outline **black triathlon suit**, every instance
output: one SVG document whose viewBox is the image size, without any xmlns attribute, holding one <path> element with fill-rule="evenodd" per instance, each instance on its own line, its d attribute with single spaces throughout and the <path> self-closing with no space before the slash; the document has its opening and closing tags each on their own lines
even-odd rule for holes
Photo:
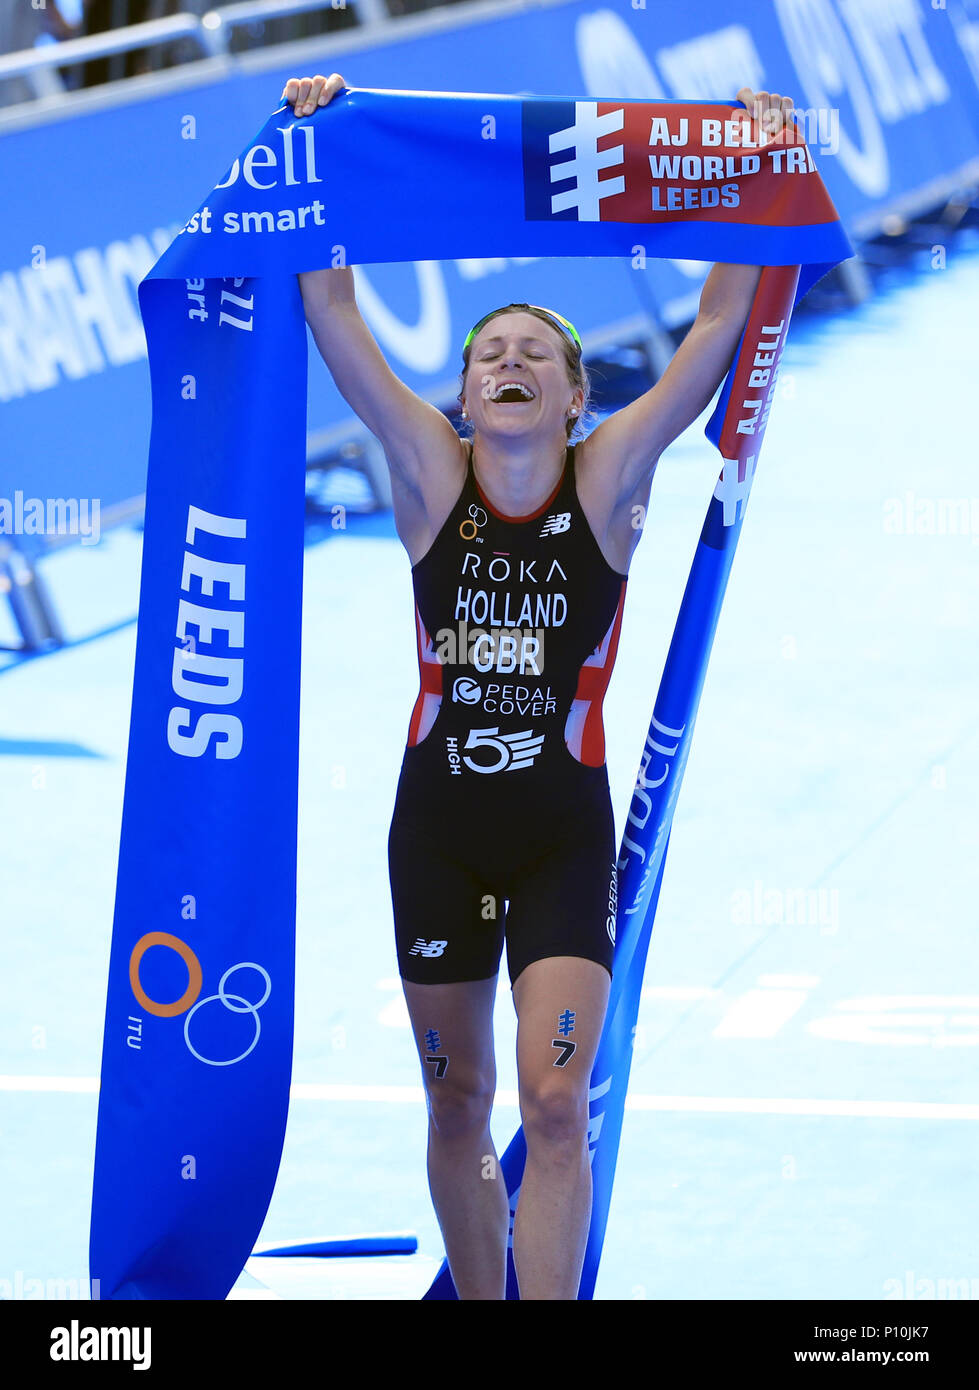
<svg viewBox="0 0 979 1390">
<path fill-rule="evenodd" d="M 461 495 L 429 550 L 412 569 L 421 688 L 412 715 L 389 836 L 389 865 L 400 974 L 414 983 L 450 983 L 490 978 L 498 972 L 505 937 L 511 986 L 528 963 L 563 954 L 595 960 L 612 973 L 615 927 L 616 847 L 605 755 L 602 702 L 615 658 L 627 579 L 608 565 L 581 509 L 575 486 L 575 446 L 568 446 L 560 484 L 542 508 L 525 518 L 497 514 L 478 488 L 470 458 Z"/>
</svg>

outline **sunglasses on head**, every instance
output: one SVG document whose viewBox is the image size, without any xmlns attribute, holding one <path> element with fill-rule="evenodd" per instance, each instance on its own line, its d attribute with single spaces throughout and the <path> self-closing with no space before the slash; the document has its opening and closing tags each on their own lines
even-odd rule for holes
<svg viewBox="0 0 979 1390">
<path fill-rule="evenodd" d="M 572 339 L 580 351 L 582 346 L 578 332 L 570 321 L 555 312 L 541 306 L 531 305 L 530 308 L 535 309 L 544 314 L 563 332 Z M 476 335 L 487 322 L 501 311 L 495 310 L 484 316 L 470 331 L 465 341 L 463 351 L 467 350 Z"/>
</svg>

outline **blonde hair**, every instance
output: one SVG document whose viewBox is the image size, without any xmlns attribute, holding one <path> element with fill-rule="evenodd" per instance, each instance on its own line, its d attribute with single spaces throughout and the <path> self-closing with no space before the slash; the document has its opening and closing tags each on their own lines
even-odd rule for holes
<svg viewBox="0 0 979 1390">
<path fill-rule="evenodd" d="M 586 414 L 590 414 L 591 378 L 583 362 L 580 347 L 544 309 L 524 303 L 512 303 L 492 311 L 482 322 L 481 327 L 499 315 L 514 313 L 526 313 L 534 315 L 550 326 L 561 340 L 569 384 L 584 391 L 582 406 L 578 415 L 565 421 L 568 440 L 581 426 Z M 466 380 L 474 338 L 463 350 L 463 367 L 460 379 L 460 389 L 457 399 L 462 407 Z M 465 426 L 468 437 L 472 437 L 473 429 L 471 420 L 466 419 Z"/>
</svg>

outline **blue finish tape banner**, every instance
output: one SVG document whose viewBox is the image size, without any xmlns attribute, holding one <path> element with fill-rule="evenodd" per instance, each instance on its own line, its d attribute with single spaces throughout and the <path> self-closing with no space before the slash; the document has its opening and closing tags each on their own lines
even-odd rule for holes
<svg viewBox="0 0 979 1390">
<path fill-rule="evenodd" d="M 294 353 L 306 330 L 296 273 L 323 266 L 493 255 L 668 256 L 784 267 L 766 270 L 710 429 L 727 460 L 703 541 L 727 553 L 731 524 L 747 494 L 792 305 L 827 270 L 852 252 L 808 149 L 791 129 L 769 141 L 736 102 L 626 102 L 350 89 L 306 121 L 280 108 L 230 167 L 138 288 L 149 353 L 153 407 L 134 686 L 105 1026 L 93 1196 L 90 1272 L 103 1298 L 225 1298 L 253 1249 L 274 1185 L 286 1122 L 292 1051 L 306 364 Z M 659 882 L 654 849 L 639 874 L 647 898 Z M 671 705 L 658 717 L 668 730 L 693 721 Z M 609 1117 L 624 1083 L 620 1065 L 604 1098 Z M 616 1012 L 630 996 L 625 967 L 616 982 Z M 710 613 L 697 611 L 693 625 L 710 627 Z"/>
</svg>

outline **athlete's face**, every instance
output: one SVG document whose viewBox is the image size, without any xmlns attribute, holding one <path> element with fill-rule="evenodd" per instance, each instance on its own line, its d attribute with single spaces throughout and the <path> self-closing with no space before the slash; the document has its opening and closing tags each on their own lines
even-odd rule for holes
<svg viewBox="0 0 979 1390">
<path fill-rule="evenodd" d="M 584 392 L 570 383 L 560 331 L 532 314 L 516 312 L 493 317 L 474 339 L 471 347 L 464 397 L 475 430 L 500 435 L 539 433 L 545 438 L 557 433 L 566 438 L 567 416 L 581 409 Z"/>
</svg>

